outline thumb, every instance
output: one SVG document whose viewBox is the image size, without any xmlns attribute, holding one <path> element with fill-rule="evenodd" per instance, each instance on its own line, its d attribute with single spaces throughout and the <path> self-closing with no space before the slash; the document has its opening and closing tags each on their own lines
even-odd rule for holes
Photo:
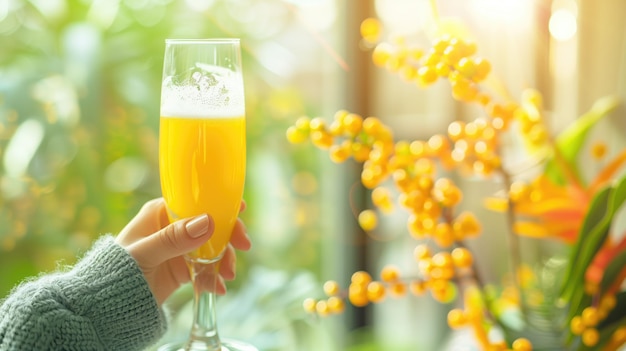
<svg viewBox="0 0 626 351">
<path fill-rule="evenodd" d="M 157 232 L 144 238 L 133 245 L 134 247 L 131 253 L 140 265 L 144 267 L 155 267 L 168 260 L 185 254 L 199 247 L 209 239 L 213 233 L 214 229 L 214 223 L 212 217 L 206 214 L 203 214 L 198 216 L 186 219 L 179 220 L 170 224 Z"/>
</svg>

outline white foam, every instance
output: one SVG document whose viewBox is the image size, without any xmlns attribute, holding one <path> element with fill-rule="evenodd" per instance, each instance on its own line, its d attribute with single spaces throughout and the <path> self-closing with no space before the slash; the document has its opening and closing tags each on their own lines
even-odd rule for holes
<svg viewBox="0 0 626 351">
<path fill-rule="evenodd" d="M 228 70 L 223 68 L 197 64 L 193 73 L 183 81 L 179 81 L 174 77 L 166 77 L 163 81 L 161 95 L 161 117 L 173 117 L 180 116 L 196 118 L 207 118 L 243 116 L 245 112 L 244 92 L 241 73 Z"/>
</svg>

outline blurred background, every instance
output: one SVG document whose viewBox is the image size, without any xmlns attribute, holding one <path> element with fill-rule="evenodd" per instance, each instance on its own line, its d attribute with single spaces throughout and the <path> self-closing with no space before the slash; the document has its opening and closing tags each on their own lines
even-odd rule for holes
<svg viewBox="0 0 626 351">
<path fill-rule="evenodd" d="M 302 299 L 319 294 L 324 280 L 347 282 L 356 269 L 376 270 L 390 262 L 410 271 L 413 249 L 401 218 L 390 218 L 377 236 L 364 235 L 357 226 L 354 213 L 368 205 L 367 194 L 359 184 L 359 169 L 355 163 L 331 164 L 326 153 L 306 144 L 290 145 L 284 132 L 300 115 L 332 117 L 336 110 L 346 109 L 364 116 L 375 115 L 394 128 L 397 138 L 424 139 L 445 129 L 454 119 L 473 119 L 480 112 L 452 100 L 448 84 L 440 83 L 424 91 L 374 66 L 358 32 L 361 21 L 369 16 L 381 19 L 387 35 L 410 38 L 427 48 L 432 37 L 433 13 L 430 0 L 0 0 L 0 268 L 0 296 L 5 296 L 20 280 L 72 263 L 101 234 L 118 232 L 146 200 L 160 196 L 157 150 L 160 86 L 164 38 L 241 37 L 243 47 L 248 129 L 248 169 L 245 196 L 249 208 L 243 215 L 254 243 L 252 252 L 239 254 L 238 279 L 230 284 L 228 295 L 219 300 L 220 334 L 249 340 L 264 350 L 437 350 L 446 337 L 445 307 L 427 297 L 390 300 L 379 306 L 362 309 L 349 308 L 341 316 L 319 320 L 302 312 Z M 626 3 L 622 0 L 437 0 L 439 16 L 466 28 L 477 43 L 479 54 L 492 62 L 494 72 L 511 95 L 517 98 L 523 89 L 533 87 L 541 91 L 551 115 L 550 125 L 556 132 L 589 109 L 597 98 L 616 93 L 626 98 Z M 506 252 L 490 248 L 501 246 L 503 219 L 480 209 L 480 200 L 467 204 L 489 221 L 482 236 L 471 245 L 490 254 L 481 264 L 487 279 L 496 279 L 506 268 Z M 184 288 L 170 300 L 177 319 L 166 339 L 184 338 L 190 321 L 189 288 Z M 615 118 L 606 120 L 595 133 L 614 149 L 624 146 L 625 121 Z M 466 180 L 465 197 L 498 190 L 498 184 Z"/>
</svg>

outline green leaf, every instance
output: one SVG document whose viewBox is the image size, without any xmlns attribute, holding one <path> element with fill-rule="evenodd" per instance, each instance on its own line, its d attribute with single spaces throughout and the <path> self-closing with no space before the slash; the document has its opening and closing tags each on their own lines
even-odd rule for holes
<svg viewBox="0 0 626 351">
<path fill-rule="evenodd" d="M 624 269 L 626 269 L 626 251 L 621 251 L 614 257 L 606 268 L 604 272 L 600 286 L 602 292 L 604 292 L 612 286 L 619 277 Z"/>
<path fill-rule="evenodd" d="M 572 306 L 580 305 L 578 301 L 571 300 L 576 289 L 582 289 L 584 285 L 584 276 L 587 268 L 604 242 L 609 232 L 614 215 L 626 198 L 626 177 L 622 177 L 617 183 L 610 187 L 603 188 L 594 198 L 579 233 L 579 238 L 572 252 L 570 259 L 571 266 L 565 276 L 564 285 L 561 296 L 566 301 L 571 301 Z"/>
<path fill-rule="evenodd" d="M 563 157 L 563 161 L 565 161 L 574 172 L 577 177 L 580 173 L 577 164 L 577 158 L 589 132 L 594 125 L 604 117 L 619 106 L 621 100 L 616 96 L 607 96 L 596 101 L 588 112 L 577 119 L 556 137 L 556 146 Z M 546 175 L 557 184 L 562 185 L 566 183 L 562 171 L 553 156 L 547 163 L 545 171 Z"/>
<path fill-rule="evenodd" d="M 600 225 L 602 219 L 606 212 L 609 196 L 611 191 L 611 187 L 606 187 L 599 191 L 592 200 L 590 207 L 583 222 L 583 224 L 578 234 L 578 239 L 572 250 L 569 260 L 570 264 L 565 275 L 564 284 L 561 296 L 566 301 L 570 300 L 574 294 L 574 291 L 581 286 L 584 269 L 589 265 L 579 261 L 585 250 L 589 250 L 589 242 L 597 238 L 589 238 L 593 233 L 593 229 Z M 595 247 L 594 251 L 598 250 Z"/>
</svg>

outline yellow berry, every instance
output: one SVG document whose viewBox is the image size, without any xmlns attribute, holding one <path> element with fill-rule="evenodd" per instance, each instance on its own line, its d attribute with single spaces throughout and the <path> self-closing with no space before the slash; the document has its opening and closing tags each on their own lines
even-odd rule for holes
<svg viewBox="0 0 626 351">
<path fill-rule="evenodd" d="M 582 321 L 587 327 L 592 327 L 597 325 L 599 321 L 599 314 L 597 308 L 592 306 L 588 306 L 590 307 L 587 307 L 583 310 L 581 315 Z"/>
<path fill-rule="evenodd" d="M 374 136 L 378 134 L 378 133 L 382 127 L 382 123 L 378 118 L 369 116 L 371 117 L 364 118 L 362 126 L 363 132 L 367 133 L 366 134 Z"/>
<path fill-rule="evenodd" d="M 345 309 L 345 305 L 344 300 L 336 296 L 331 296 L 327 301 L 327 305 L 330 312 L 333 313 L 340 313 L 344 311 Z"/>
<path fill-rule="evenodd" d="M 450 247 L 454 243 L 455 239 L 451 226 L 448 223 L 442 222 L 436 225 L 435 230 L 434 238 L 433 238 L 439 247 L 446 248 Z"/>
<path fill-rule="evenodd" d="M 450 71 L 450 67 L 444 62 L 438 62 L 435 66 L 435 71 L 439 77 L 446 77 L 449 75 Z"/>
<path fill-rule="evenodd" d="M 434 183 L 433 197 L 438 201 L 445 207 L 453 207 L 460 203 L 462 199 L 462 193 L 458 187 L 448 178 L 440 178 Z"/>
<path fill-rule="evenodd" d="M 427 244 L 420 244 L 415 247 L 414 252 L 414 256 L 417 261 L 424 260 L 422 259 L 430 258 L 431 254 L 430 249 Z"/>
<path fill-rule="evenodd" d="M 436 134 L 430 137 L 427 144 L 432 153 L 436 155 L 441 156 L 449 151 L 450 145 L 448 141 L 444 136 L 439 134 Z"/>
<path fill-rule="evenodd" d="M 425 193 L 429 193 L 432 189 L 434 185 L 434 182 L 432 176 L 428 175 L 420 175 L 418 179 L 418 187 L 421 192 Z"/>
<path fill-rule="evenodd" d="M 585 330 L 584 331 L 581 336 L 582 340 L 582 343 L 586 346 L 591 347 L 595 346 L 598 342 L 600 338 L 599 332 L 597 329 L 593 328 L 589 328 Z"/>
<path fill-rule="evenodd" d="M 360 27 L 360 32 L 363 39 L 371 43 L 377 42 L 379 40 L 382 26 L 379 20 L 375 18 L 368 18 L 363 20 Z"/>
<path fill-rule="evenodd" d="M 440 54 L 444 52 L 444 51 L 448 46 L 450 41 L 450 37 L 441 37 L 436 39 L 433 43 L 432 48 L 433 52 L 440 53 Z"/>
<path fill-rule="evenodd" d="M 578 335 L 582 334 L 586 327 L 582 320 L 583 319 L 579 316 L 574 316 L 570 322 L 570 329 L 573 334 Z"/>
<path fill-rule="evenodd" d="M 601 160 L 605 157 L 607 152 L 607 148 L 606 143 L 602 142 L 596 142 L 592 147 L 591 153 L 593 158 L 597 160 Z"/>
<path fill-rule="evenodd" d="M 491 103 L 491 97 L 487 94 L 483 93 L 479 93 L 476 97 L 476 101 L 483 106 L 486 106 Z"/>
<path fill-rule="evenodd" d="M 474 61 L 475 70 L 474 72 L 473 79 L 478 82 L 482 81 L 483 80 L 487 77 L 491 70 L 491 64 L 487 60 L 480 58 L 475 58 Z"/>
<path fill-rule="evenodd" d="M 303 301 L 303 308 L 306 312 L 311 313 L 315 313 L 316 311 L 316 305 L 317 301 L 315 299 L 311 298 L 308 298 Z"/>
<path fill-rule="evenodd" d="M 319 130 L 314 130 L 310 135 L 311 141 L 314 145 L 322 149 L 328 149 L 333 143 L 333 137 L 327 132 Z"/>
<path fill-rule="evenodd" d="M 453 268 L 453 262 L 452 257 L 450 253 L 445 251 L 441 251 L 439 252 L 438 252 L 432 256 L 432 262 L 434 266 L 444 268 Z"/>
<path fill-rule="evenodd" d="M 449 124 L 448 129 L 448 136 L 454 141 L 456 141 L 460 139 L 464 136 L 465 124 L 464 122 L 460 121 L 456 121 Z"/>
<path fill-rule="evenodd" d="M 372 302 L 377 303 L 381 302 L 384 299 L 386 292 L 385 286 L 380 282 L 374 281 L 370 283 L 369 283 L 367 287 L 367 295 L 368 299 Z"/>
<path fill-rule="evenodd" d="M 351 134 L 351 135 L 355 135 L 361 132 L 362 127 L 363 119 L 360 115 L 352 113 L 347 114 L 343 120 L 343 122 L 344 130 Z"/>
<path fill-rule="evenodd" d="M 516 202 L 522 201 L 528 198 L 530 191 L 530 186 L 524 182 L 520 181 L 516 181 L 511 184 L 509 191 L 509 197 L 511 201 Z"/>
<path fill-rule="evenodd" d="M 452 90 L 452 94 L 454 98 L 460 101 L 468 102 L 473 101 L 478 94 L 478 89 L 473 82 L 466 78 L 450 80 Z"/>
<path fill-rule="evenodd" d="M 436 165 L 434 161 L 428 158 L 421 158 L 416 161 L 414 165 L 414 169 L 415 173 L 422 175 L 430 175 L 434 174 L 436 169 Z"/>
<path fill-rule="evenodd" d="M 411 214 L 407 220 L 407 227 L 409 232 L 414 238 L 421 239 L 426 235 L 426 232 L 423 227 L 421 217 L 415 214 Z"/>
<path fill-rule="evenodd" d="M 391 196 L 389 190 L 383 187 L 376 187 L 372 192 L 371 196 L 373 204 L 382 210 L 386 212 L 390 212 L 393 208 L 393 204 L 391 200 Z"/>
<path fill-rule="evenodd" d="M 299 129 L 308 133 L 308 132 L 310 128 L 310 118 L 306 116 L 302 116 L 297 119 L 295 123 L 295 127 Z"/>
<path fill-rule="evenodd" d="M 460 49 L 459 41 L 455 39 L 450 40 L 450 44 L 444 51 L 442 57 L 444 61 L 453 66 L 457 64 L 459 60 L 463 57 L 463 53 Z"/>
<path fill-rule="evenodd" d="M 518 338 L 513 342 L 512 347 L 513 351 L 532 351 L 533 349 L 532 344 L 528 339 L 524 338 Z"/>
<path fill-rule="evenodd" d="M 381 280 L 384 282 L 394 282 L 400 279 L 400 272 L 398 268 L 398 267 L 391 265 L 386 265 L 381 271 Z"/>
<path fill-rule="evenodd" d="M 330 280 L 326 282 L 325 282 L 323 286 L 324 293 L 328 296 L 333 296 L 338 295 L 340 291 L 340 287 L 338 283 L 336 281 Z"/>
<path fill-rule="evenodd" d="M 364 210 L 359 214 L 358 219 L 359 224 L 363 230 L 368 231 L 374 230 L 377 226 L 378 222 L 376 213 L 372 210 Z"/>
<path fill-rule="evenodd" d="M 607 295 L 603 296 L 600 302 L 600 309 L 601 309 L 607 313 L 613 309 L 616 305 L 617 301 L 615 295 Z"/>
<path fill-rule="evenodd" d="M 369 284 L 372 280 L 372 278 L 370 274 L 364 271 L 358 271 L 354 273 L 353 274 L 351 278 L 351 283 L 357 285 L 365 285 Z"/>
<path fill-rule="evenodd" d="M 326 123 L 324 119 L 320 117 L 316 117 L 312 119 L 311 119 L 309 123 L 309 127 L 311 131 L 324 131 L 326 127 Z"/>
<path fill-rule="evenodd" d="M 457 289 L 455 285 L 451 282 L 447 280 L 435 280 L 430 283 L 430 288 L 432 296 L 436 301 L 443 303 L 449 303 L 453 301 L 456 297 L 457 293 Z"/>
<path fill-rule="evenodd" d="M 410 152 L 413 157 L 417 158 L 421 158 L 427 156 L 426 154 L 427 148 L 427 143 L 423 141 L 419 140 L 416 140 L 410 143 Z"/>
<path fill-rule="evenodd" d="M 391 285 L 389 290 L 391 295 L 395 296 L 396 297 L 401 297 L 406 295 L 407 291 L 407 285 L 403 282 L 397 282 Z"/>
<path fill-rule="evenodd" d="M 317 301 L 315 308 L 318 315 L 322 316 L 326 316 L 330 313 L 330 309 L 329 308 L 326 300 L 319 300 L 321 301 Z"/>
<path fill-rule="evenodd" d="M 474 214 L 470 212 L 465 211 L 460 214 L 453 222 L 453 228 L 455 236 L 457 239 L 461 240 L 468 237 L 472 237 L 478 235 L 480 232 L 481 228 L 480 224 Z"/>
<path fill-rule="evenodd" d="M 467 77 L 470 78 L 473 76 L 476 71 L 476 67 L 475 63 L 472 59 L 465 57 L 461 58 L 456 66 L 457 70 L 462 74 Z"/>
<path fill-rule="evenodd" d="M 372 189 L 379 185 L 381 179 L 373 169 L 364 167 L 364 168 L 361 174 L 361 181 L 364 186 L 369 189 Z"/>
<path fill-rule="evenodd" d="M 432 263 L 432 258 L 426 258 L 419 261 L 418 262 L 418 267 L 421 274 L 427 277 L 430 277 L 431 273 L 434 268 L 434 266 Z"/>
<path fill-rule="evenodd" d="M 452 260 L 454 265 L 459 268 L 470 268 L 473 263 L 473 256 L 470 250 L 466 248 L 460 247 L 456 247 L 458 248 L 453 249 L 451 253 Z"/>
<path fill-rule="evenodd" d="M 383 67 L 387 65 L 391 58 L 393 50 L 392 46 L 388 43 L 382 43 L 378 44 L 374 49 L 372 53 L 372 60 L 375 65 L 379 67 Z"/>
<path fill-rule="evenodd" d="M 417 74 L 418 81 L 421 85 L 426 86 L 433 84 L 438 78 L 439 77 L 435 69 L 431 66 L 423 66 L 418 69 Z"/>
<path fill-rule="evenodd" d="M 286 133 L 286 137 L 289 142 L 293 144 L 296 144 L 304 142 L 308 137 L 308 133 L 307 133 L 300 129 L 294 126 L 290 126 L 287 130 Z"/>
<path fill-rule="evenodd" d="M 453 309 L 448 312 L 447 319 L 448 324 L 451 328 L 455 329 L 460 328 L 466 325 L 468 321 L 466 316 L 464 312 L 460 309 Z"/>
<path fill-rule="evenodd" d="M 456 186 L 454 184 L 449 178 L 439 178 L 434 184 L 436 191 L 440 193 L 439 197 L 441 198 L 445 197 L 445 193 Z"/>
<path fill-rule="evenodd" d="M 416 281 L 411 281 L 409 285 L 409 289 L 412 294 L 416 296 L 420 296 L 424 294 L 427 288 L 427 284 L 423 281 L 415 280 Z"/>
<path fill-rule="evenodd" d="M 346 148 L 341 145 L 332 145 L 329 149 L 329 156 L 331 160 L 332 161 L 336 163 L 341 163 L 345 161 L 350 157 L 350 153 Z"/>
<path fill-rule="evenodd" d="M 351 143 L 352 149 L 352 154 L 356 162 L 364 162 L 369 159 L 369 155 L 371 151 L 371 147 L 367 145 L 360 142 L 353 142 Z"/>
<path fill-rule="evenodd" d="M 348 298 L 351 304 L 357 307 L 362 307 L 367 305 L 370 301 L 368 297 L 368 292 L 367 285 L 357 284 L 350 284 L 348 291 Z"/>
</svg>

